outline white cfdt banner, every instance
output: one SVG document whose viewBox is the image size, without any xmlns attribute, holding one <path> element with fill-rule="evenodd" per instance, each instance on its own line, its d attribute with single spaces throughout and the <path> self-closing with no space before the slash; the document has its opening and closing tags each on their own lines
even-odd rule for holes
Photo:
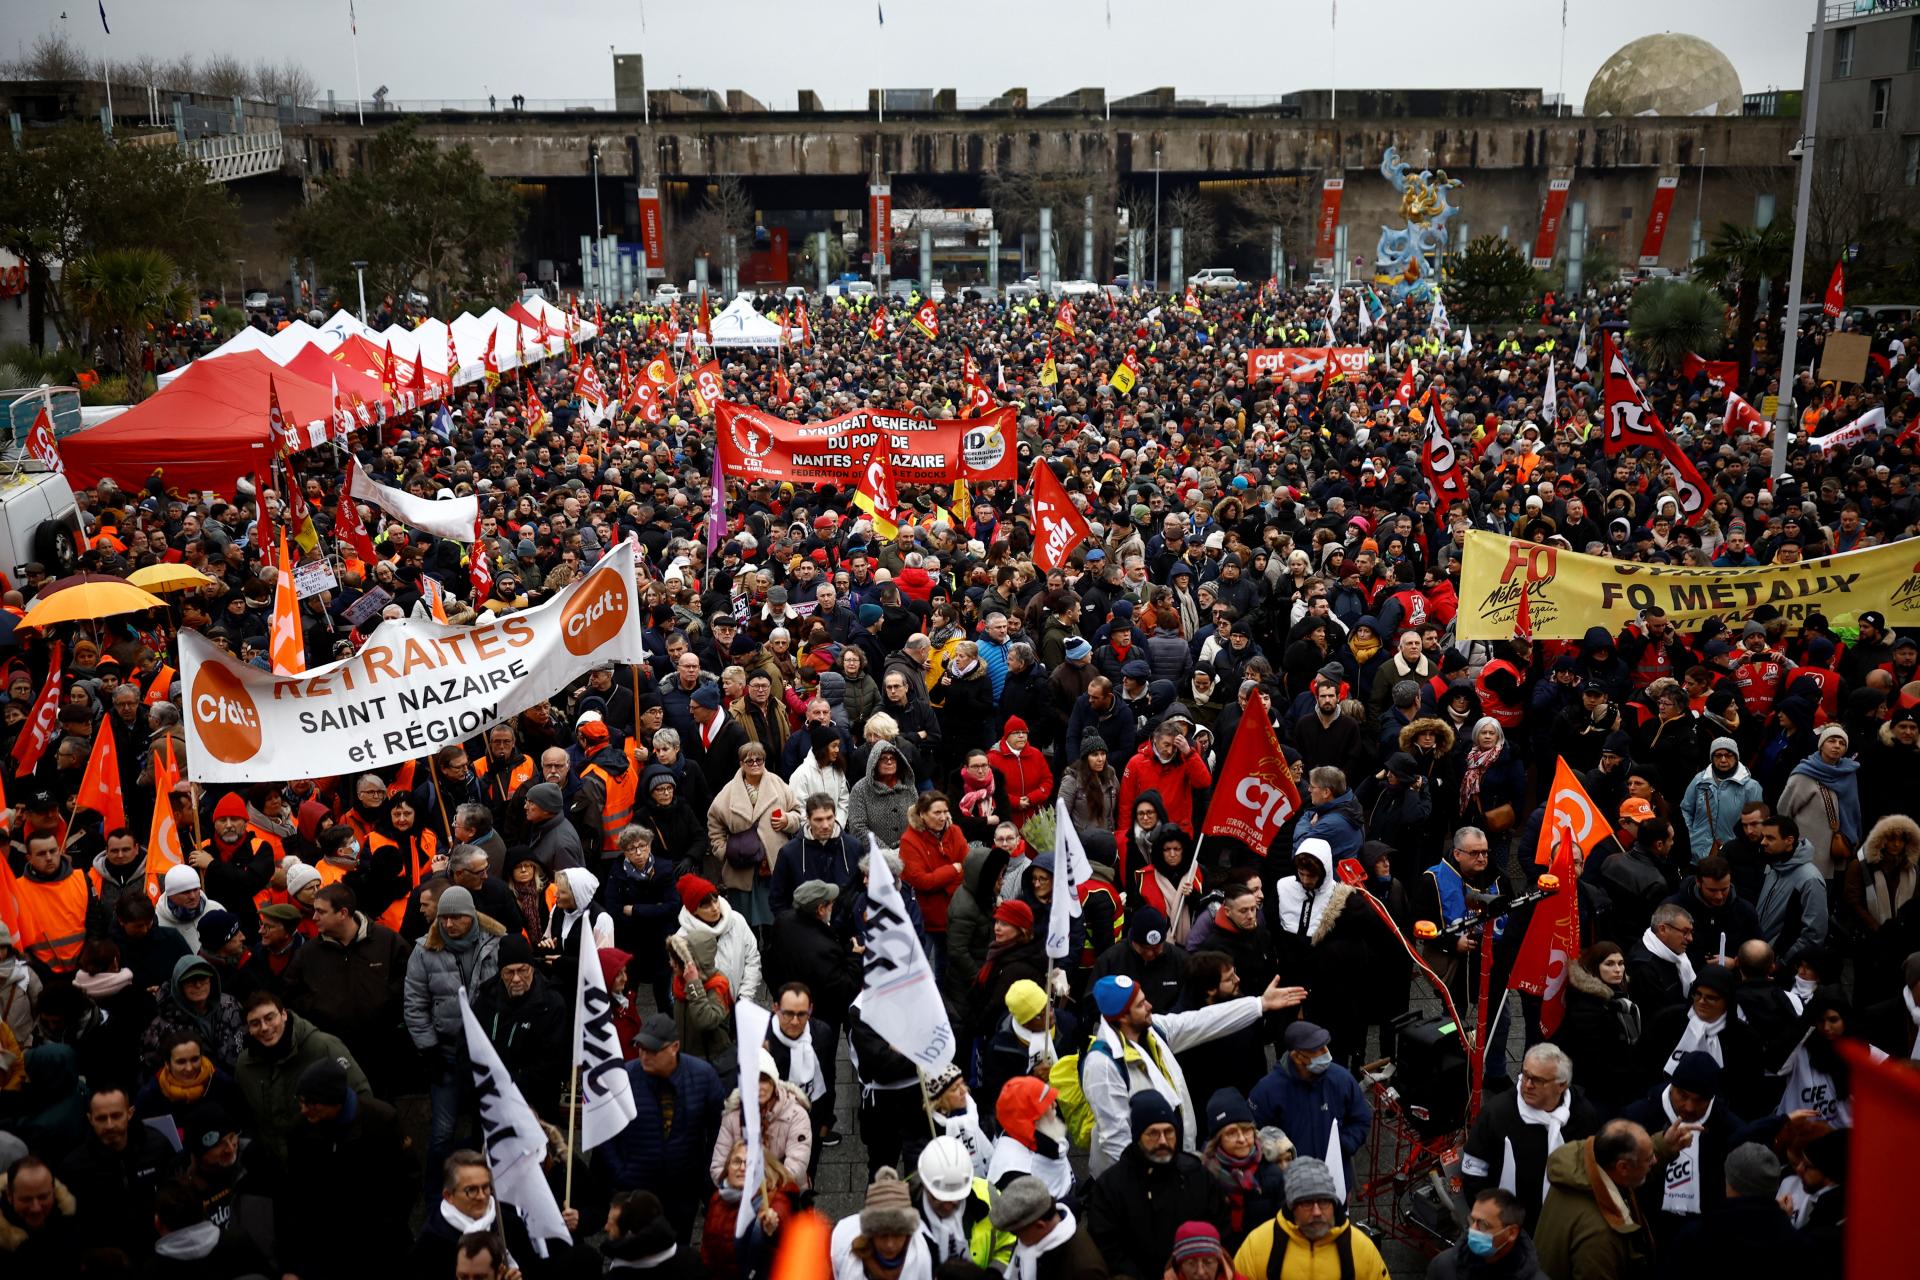
<svg viewBox="0 0 1920 1280">
<path fill-rule="evenodd" d="M 277 676 L 238 661 L 192 631 L 180 633 L 180 649 L 189 777 L 200 782 L 280 781 L 360 772 L 423 757 L 450 743 L 465 741 L 554 693 L 599 663 L 644 660 L 643 619 L 635 584 L 632 544 L 623 542 L 563 593 L 536 608 L 463 627 L 407 618 L 381 623 L 356 655 L 300 676 Z"/>
</svg>

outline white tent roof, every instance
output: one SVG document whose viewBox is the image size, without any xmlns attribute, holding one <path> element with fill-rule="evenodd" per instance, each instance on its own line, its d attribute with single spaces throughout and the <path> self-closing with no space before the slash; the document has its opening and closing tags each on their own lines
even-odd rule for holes
<svg viewBox="0 0 1920 1280">
<path fill-rule="evenodd" d="M 756 311 L 748 299 L 739 296 L 711 322 L 710 345 L 716 348 L 770 348 L 784 345 L 784 334 L 779 325 Z"/>
<path fill-rule="evenodd" d="M 284 364 L 290 360 L 310 343 L 318 343 L 325 350 L 331 350 L 338 343 L 323 341 L 321 332 L 304 320 L 296 319 L 274 335 L 268 353 L 276 362 Z"/>
<path fill-rule="evenodd" d="M 334 350 L 350 335 L 361 334 L 377 341 L 377 333 L 345 310 L 338 310 L 319 327 L 319 335 L 312 340 L 328 351 Z"/>
<path fill-rule="evenodd" d="M 235 335 L 202 358 L 207 359 L 248 351 L 260 351 L 277 363 L 284 364 L 298 348 L 282 354 L 276 346 L 274 337 L 263 332 L 254 326 L 248 325 L 239 330 Z M 160 387 L 167 386 L 190 366 L 184 365 L 179 368 L 158 375 L 157 382 Z"/>
<path fill-rule="evenodd" d="M 389 342 L 396 357 L 412 362 L 417 361 L 420 348 L 420 343 L 415 330 L 396 324 L 383 330 L 373 339 L 378 346 Z"/>
<path fill-rule="evenodd" d="M 548 323 L 551 327 L 562 330 L 568 329 L 570 318 L 565 310 L 554 306 L 543 295 L 526 299 L 522 305 L 532 314 Z M 581 320 L 574 329 L 572 335 L 575 341 L 582 341 L 597 336 L 598 328 L 591 321 Z"/>
</svg>

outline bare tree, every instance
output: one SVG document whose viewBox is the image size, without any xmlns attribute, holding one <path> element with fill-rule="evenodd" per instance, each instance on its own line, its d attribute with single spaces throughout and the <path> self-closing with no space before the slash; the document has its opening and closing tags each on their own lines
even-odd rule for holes
<svg viewBox="0 0 1920 1280">
<path fill-rule="evenodd" d="M 263 59 L 256 63 L 251 73 L 253 95 L 266 102 L 277 103 L 286 98 L 295 106 L 305 105 L 317 95 L 317 82 L 302 64 L 290 59 L 278 64 Z"/>
<path fill-rule="evenodd" d="M 743 258 L 747 241 L 755 222 L 755 205 L 744 184 L 737 177 L 725 176 L 708 185 L 699 204 L 679 219 L 671 241 L 678 274 L 683 269 L 690 277 L 694 258 L 705 256 L 716 270 L 725 260 L 725 249 L 730 242 L 734 247 L 736 264 Z"/>
<path fill-rule="evenodd" d="M 16 70 L 23 79 L 53 81 L 79 80 L 90 76 L 95 66 L 78 44 L 63 30 L 46 32 L 36 39 L 16 65 Z"/>
<path fill-rule="evenodd" d="M 197 86 L 200 75 L 198 64 L 191 53 L 187 53 L 167 64 L 159 73 L 159 83 L 165 87 L 179 92 L 192 92 Z"/>
<path fill-rule="evenodd" d="M 247 95 L 251 87 L 251 77 L 246 67 L 234 56 L 225 53 L 212 56 L 200 66 L 196 90 L 212 96 L 227 98 Z"/>
<path fill-rule="evenodd" d="M 143 86 L 163 86 L 165 82 L 164 75 L 166 64 L 152 54 L 143 54 L 124 63 L 116 64 L 116 75 Z"/>
<path fill-rule="evenodd" d="M 1273 228 L 1279 228 L 1290 258 L 1299 258 L 1308 240 L 1313 218 L 1318 206 L 1315 185 L 1305 177 L 1276 176 L 1252 181 L 1238 188 L 1232 201 L 1227 241 L 1236 248 L 1260 251 L 1271 249 Z"/>
<path fill-rule="evenodd" d="M 1219 244 L 1217 216 L 1213 202 L 1196 190 L 1181 189 L 1166 199 L 1162 213 L 1162 234 L 1168 242 L 1163 247 L 1166 261 L 1170 261 L 1171 249 L 1170 231 L 1175 227 L 1182 229 L 1183 251 L 1183 269 L 1190 273 L 1208 265 Z M 1182 285 L 1185 281 L 1173 281 L 1174 286 Z"/>
</svg>

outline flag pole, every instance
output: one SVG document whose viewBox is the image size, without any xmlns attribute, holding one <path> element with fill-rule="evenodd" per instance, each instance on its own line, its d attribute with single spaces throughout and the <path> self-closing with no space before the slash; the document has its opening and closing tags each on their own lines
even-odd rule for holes
<svg viewBox="0 0 1920 1280">
<path fill-rule="evenodd" d="M 916 1063 L 916 1075 L 923 1104 L 923 1109 L 927 1118 L 931 1136 L 937 1138 L 941 1136 L 937 1121 L 933 1112 L 932 1100 L 927 1087 L 927 1080 L 924 1070 Z M 1051 977 L 1051 958 L 1049 964 L 1049 978 Z"/>
<path fill-rule="evenodd" d="M 364 107 L 361 77 L 357 43 L 357 14 L 354 9 L 353 0 L 349 0 L 351 40 L 355 79 L 355 94 L 357 121 L 360 126 L 364 127 Z"/>
<path fill-rule="evenodd" d="M 580 1070 L 577 1051 L 572 1068 L 568 1109 L 568 1125 L 566 1147 L 566 1165 L 563 1196 L 563 1210 L 571 1209 L 571 1193 L 572 1189 Z"/>
</svg>

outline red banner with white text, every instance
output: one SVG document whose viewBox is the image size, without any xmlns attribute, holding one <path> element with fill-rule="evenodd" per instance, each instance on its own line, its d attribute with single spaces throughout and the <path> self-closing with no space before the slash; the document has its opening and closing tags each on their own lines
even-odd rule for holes
<svg viewBox="0 0 1920 1280">
<path fill-rule="evenodd" d="M 890 255 L 891 224 L 891 190 L 889 184 L 871 184 L 869 190 L 869 250 L 873 258 L 875 276 L 883 274 Z"/>
<path fill-rule="evenodd" d="M 1557 241 L 1569 193 L 1570 179 L 1551 179 L 1533 247 L 1532 266 L 1537 269 L 1550 269 L 1553 263 L 1557 246 Z"/>
<path fill-rule="evenodd" d="M 1328 178 L 1323 183 L 1320 207 L 1316 225 L 1316 238 L 1315 259 L 1316 265 L 1331 265 L 1335 259 L 1336 230 L 1338 226 L 1344 187 L 1344 178 Z"/>
<path fill-rule="evenodd" d="M 1249 350 L 1247 377 L 1251 380 L 1263 377 L 1291 379 L 1296 382 L 1317 382 L 1330 364 L 1337 373 L 1351 379 L 1366 375 L 1369 350 L 1363 347 L 1321 347 L 1262 348 Z"/>
<path fill-rule="evenodd" d="M 645 266 L 649 275 L 664 274 L 665 265 L 664 232 L 661 205 L 657 188 L 643 187 L 638 191 L 638 211 Z"/>
<path fill-rule="evenodd" d="M 1649 214 L 1637 263 L 1642 268 L 1656 266 L 1660 263 L 1661 250 L 1675 199 L 1679 178 L 1674 176 L 1659 177 L 1652 207 Z"/>
<path fill-rule="evenodd" d="M 1017 479 L 1016 410 L 1006 405 L 966 420 L 935 420 L 908 414 L 864 410 L 823 421 L 799 423 L 744 405 L 722 400 L 717 404 L 717 442 L 724 473 L 749 481 L 850 484 L 861 476 L 868 454 L 884 455 L 896 484 L 952 484 L 956 479 L 977 483 Z"/>
</svg>

